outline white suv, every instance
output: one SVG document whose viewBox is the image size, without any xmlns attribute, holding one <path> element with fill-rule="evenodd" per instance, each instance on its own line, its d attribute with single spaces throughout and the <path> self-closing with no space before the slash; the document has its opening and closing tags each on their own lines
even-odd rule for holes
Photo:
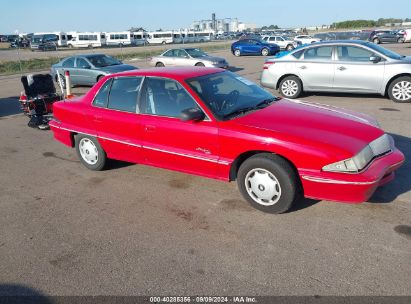
<svg viewBox="0 0 411 304">
<path fill-rule="evenodd" d="M 313 36 L 305 35 L 299 35 L 294 38 L 294 41 L 298 41 L 302 43 L 300 44 L 310 44 L 316 42 L 320 42 L 321 40 L 322 39 L 311 37 Z"/>
<path fill-rule="evenodd" d="M 298 46 L 299 45 L 298 41 L 294 41 L 287 37 L 281 36 L 267 36 L 263 37 L 263 40 L 270 44 L 276 44 L 281 48 L 279 49 L 284 49 L 288 51 L 292 50 Z"/>
</svg>

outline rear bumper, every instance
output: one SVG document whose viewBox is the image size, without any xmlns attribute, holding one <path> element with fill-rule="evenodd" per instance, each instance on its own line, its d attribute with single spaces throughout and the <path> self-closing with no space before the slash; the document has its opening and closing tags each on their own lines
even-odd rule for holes
<svg viewBox="0 0 411 304">
<path fill-rule="evenodd" d="M 261 75 L 260 82 L 262 86 L 267 87 L 272 89 L 276 89 L 277 81 L 278 83 L 278 78 L 271 74 L 268 69 L 263 69 L 263 71 Z"/>
<path fill-rule="evenodd" d="M 394 179 L 395 175 L 394 171 L 398 169 L 404 162 L 404 156 L 400 150 L 396 149 L 389 154 L 374 160 L 372 164 L 364 171 L 358 174 L 350 174 L 327 172 L 302 169 L 298 171 L 304 190 L 304 196 L 309 198 L 344 202 L 351 203 L 360 203 L 368 200 L 378 187 L 387 183 Z"/>
</svg>

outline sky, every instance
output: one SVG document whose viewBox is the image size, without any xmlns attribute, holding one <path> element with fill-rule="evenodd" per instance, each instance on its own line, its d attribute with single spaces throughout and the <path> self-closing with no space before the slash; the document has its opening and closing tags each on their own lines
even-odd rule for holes
<svg viewBox="0 0 411 304">
<path fill-rule="evenodd" d="M 189 27 L 194 20 L 211 19 L 211 14 L 215 12 L 217 18 L 237 17 L 241 22 L 254 23 L 258 26 L 275 24 L 281 27 L 295 27 L 314 26 L 352 19 L 377 19 L 381 17 L 406 18 L 411 18 L 411 0 L 395 0 L 395 6 L 384 0 L 370 0 L 366 1 L 352 0 L 335 1 L 331 0 L 290 1 L 286 0 L 68 0 L 64 1 L 48 0 L 0 0 L 0 34 L 22 33 L 48 31 L 117 31 L 126 30 L 132 27 L 142 27 L 148 30 L 167 29 L 176 29 Z"/>
</svg>

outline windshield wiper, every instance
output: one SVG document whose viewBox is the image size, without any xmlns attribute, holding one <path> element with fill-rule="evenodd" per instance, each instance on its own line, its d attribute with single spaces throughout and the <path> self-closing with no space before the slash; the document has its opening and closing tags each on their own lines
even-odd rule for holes
<svg viewBox="0 0 411 304">
<path fill-rule="evenodd" d="M 261 109 L 266 107 L 272 103 L 273 102 L 279 100 L 279 98 L 275 97 L 267 99 L 266 99 L 251 107 L 241 108 L 234 111 L 224 116 L 225 119 L 233 118 L 234 117 L 245 114 L 246 113 L 255 110 Z"/>
</svg>

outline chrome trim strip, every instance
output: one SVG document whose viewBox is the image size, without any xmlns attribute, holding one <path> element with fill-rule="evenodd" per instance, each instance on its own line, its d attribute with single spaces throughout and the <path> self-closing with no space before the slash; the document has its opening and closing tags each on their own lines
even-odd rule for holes
<svg viewBox="0 0 411 304">
<path fill-rule="evenodd" d="M 369 182 L 354 182 L 337 180 L 329 179 L 325 179 L 316 177 L 312 177 L 303 175 L 304 176 L 300 176 L 304 179 L 310 181 L 322 183 L 340 184 L 359 185 L 369 185 L 374 184 L 379 182 L 379 180 L 377 180 Z"/>
<path fill-rule="evenodd" d="M 66 128 L 60 127 L 58 128 L 60 129 L 71 132 L 79 133 L 99 138 L 124 144 L 134 146 L 139 148 L 143 148 L 156 151 L 175 155 L 192 158 L 220 164 L 225 165 L 229 165 L 230 163 L 231 162 L 225 161 L 212 159 L 199 156 L 191 155 L 180 153 L 164 150 L 151 147 L 143 145 L 135 144 L 114 139 L 106 137 L 100 136 L 95 135 Z"/>
</svg>

